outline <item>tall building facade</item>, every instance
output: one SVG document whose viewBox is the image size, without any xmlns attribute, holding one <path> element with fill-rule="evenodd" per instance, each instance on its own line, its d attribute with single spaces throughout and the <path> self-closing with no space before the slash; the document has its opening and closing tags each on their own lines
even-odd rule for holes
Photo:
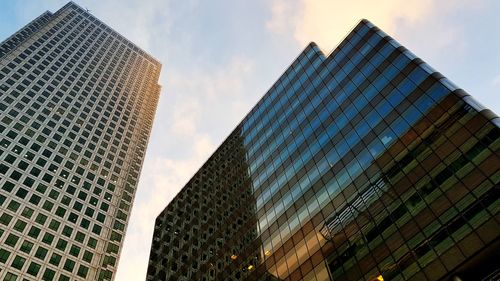
<svg viewBox="0 0 500 281">
<path fill-rule="evenodd" d="M 494 114 L 368 21 L 362 20 L 329 56 L 325 56 L 313 42 L 306 48 L 230 135 L 156 219 L 147 276 L 147 280 L 427 280 L 447 280 L 456 276 L 466 280 L 481 280 L 495 273 L 500 229 L 498 220 L 500 168 L 500 119 Z"/>
<path fill-rule="evenodd" d="M 161 66 L 156 60 L 76 4 L 70 2 L 55 13 L 46 12 L 0 44 L 0 280 L 112 280 L 115 272 L 159 96 L 158 80 Z"/>
</svg>

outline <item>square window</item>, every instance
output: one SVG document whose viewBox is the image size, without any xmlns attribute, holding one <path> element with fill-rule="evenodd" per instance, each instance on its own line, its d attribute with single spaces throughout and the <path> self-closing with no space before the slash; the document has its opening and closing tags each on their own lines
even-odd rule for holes
<svg viewBox="0 0 500 281">
<path fill-rule="evenodd" d="M 8 259 L 10 255 L 10 252 L 4 249 L 1 249 L 0 247 L 0 263 L 6 263 L 6 262 Z"/>
<path fill-rule="evenodd" d="M 16 212 L 18 209 L 20 205 L 17 201 L 13 200 L 12 199 L 7 208 L 8 209 L 12 211 L 12 212 Z"/>
<path fill-rule="evenodd" d="M 41 170 L 35 167 L 33 167 L 30 172 L 30 174 L 34 176 L 34 177 L 38 177 L 38 176 L 41 172 Z"/>
<path fill-rule="evenodd" d="M 73 206 L 73 210 L 74 209 L 78 211 L 81 211 L 83 207 L 83 204 L 77 201 L 75 201 Z"/>
<path fill-rule="evenodd" d="M 69 206 L 69 205 L 71 202 L 71 198 L 65 195 L 64 195 L 62 199 L 61 198 L 61 203 L 62 203 L 67 206 Z"/>
<path fill-rule="evenodd" d="M 81 248 L 75 245 L 72 245 L 70 249 L 70 254 L 78 258 L 78 256 L 80 252 Z"/>
<path fill-rule="evenodd" d="M 90 225 L 90 221 L 84 218 L 82 218 L 80 225 L 82 227 L 86 229 L 88 229 L 89 225 Z M 0 220 L 1 222 L 1 218 Z"/>
<path fill-rule="evenodd" d="M 43 236 L 42 242 L 44 242 L 46 244 L 51 245 L 51 243 L 52 243 L 54 239 L 54 235 L 53 235 L 49 233 L 45 233 L 44 238 Z"/>
<path fill-rule="evenodd" d="M 47 216 L 41 213 L 39 213 L 36 218 L 35 221 L 37 223 L 41 225 L 44 225 L 47 219 Z"/>
<path fill-rule="evenodd" d="M 30 253 L 32 248 L 34 244 L 30 242 L 25 240 L 21 245 L 20 250 L 25 253 L 29 254 Z"/>
<path fill-rule="evenodd" d="M 37 204 L 41 201 L 41 197 L 35 194 L 32 194 L 31 198 L 30 198 L 29 202 L 35 205 L 39 205 Z"/>
<path fill-rule="evenodd" d="M 66 237 L 70 237 L 73 231 L 73 228 L 72 228 L 68 226 L 64 226 L 63 231 L 62 230 L 63 235 L 68 236 Z"/>
<path fill-rule="evenodd" d="M 66 270 L 70 272 L 72 272 L 74 268 L 75 264 L 75 262 L 73 260 L 69 259 L 67 259 L 63 267 Z"/>
<path fill-rule="evenodd" d="M 6 213 L 3 213 L 0 217 L 0 223 L 6 226 L 8 226 L 11 220 L 12 220 L 12 216 Z"/>
<path fill-rule="evenodd" d="M 8 271 L 3 280 L 4 281 L 16 281 L 18 276 L 9 272 Z"/>
<path fill-rule="evenodd" d="M 24 199 L 28 193 L 28 191 L 22 188 L 18 188 L 20 189 L 16 192 L 16 196 L 18 196 L 20 198 Z"/>
<path fill-rule="evenodd" d="M 99 222 L 104 223 L 105 219 L 105 215 L 101 213 L 98 213 L 97 217 L 96 217 Z"/>
<path fill-rule="evenodd" d="M 14 269 L 15 268 L 19 270 L 23 270 L 22 269 L 26 260 L 25 258 L 18 256 L 16 256 L 13 261 L 11 265 Z"/>
<path fill-rule="evenodd" d="M 47 200 L 46 200 L 43 205 L 42 208 L 50 212 L 52 209 L 54 205 L 55 204 L 51 202 Z"/>
<path fill-rule="evenodd" d="M 53 253 L 49 261 L 49 263 L 55 266 L 59 266 L 59 264 L 61 260 L 62 256 L 56 253 Z"/>
<path fill-rule="evenodd" d="M 32 262 L 28 268 L 27 272 L 31 275 L 36 277 L 38 274 L 41 267 L 40 265 L 34 262 Z"/>
<path fill-rule="evenodd" d="M 61 217 L 65 217 L 64 216 L 66 212 L 66 210 L 64 208 L 60 207 L 58 207 L 55 213 L 57 215 Z"/>
<path fill-rule="evenodd" d="M 43 184 L 38 184 L 37 189 L 36 187 L 36 191 L 42 194 L 44 194 L 46 192 L 47 188 L 47 186 Z"/>
<path fill-rule="evenodd" d="M 59 196 L 59 192 L 56 190 L 52 189 L 49 193 L 48 197 L 49 196 L 52 199 L 57 200 L 58 196 Z"/>
<path fill-rule="evenodd" d="M 84 266 L 85 265 L 80 265 L 79 269 L 78 270 L 77 275 L 83 278 L 87 278 L 86 277 L 88 273 L 88 269 L 89 271 L 88 267 Z"/>
<path fill-rule="evenodd" d="M 16 245 L 19 239 L 19 237 L 13 234 L 9 234 L 9 235 L 5 241 L 4 244 L 8 245 L 14 248 Z"/>
<path fill-rule="evenodd" d="M 6 181 L 2 187 L 2 189 L 8 192 L 11 192 L 13 189 L 15 185 L 11 182 L 10 181 Z"/>
<path fill-rule="evenodd" d="M 85 211 L 85 215 L 91 217 L 92 217 L 94 213 L 94 209 L 90 208 L 92 207 L 87 207 Z"/>
<path fill-rule="evenodd" d="M 34 210 L 28 207 L 25 207 L 21 215 L 26 218 L 30 219 L 33 214 Z"/>
<path fill-rule="evenodd" d="M 49 229 L 53 230 L 57 232 L 61 223 L 58 221 L 54 219 L 53 218 L 49 224 Z"/>
<path fill-rule="evenodd" d="M 34 226 L 33 225 L 28 233 L 28 236 L 33 237 L 31 238 L 37 239 L 41 231 L 40 229 Z"/>
<path fill-rule="evenodd" d="M 24 170 L 25 172 L 28 167 L 28 163 L 22 160 L 18 163 L 18 167 L 23 170 Z"/>
<path fill-rule="evenodd" d="M 53 279 L 55 275 L 55 271 L 51 270 L 50 268 L 46 268 L 46 269 L 43 275 L 43 280 L 45 280 L 49 281 L 53 280 Z"/>
<path fill-rule="evenodd" d="M 90 252 L 86 250 L 85 251 L 83 255 L 83 260 L 89 263 L 91 263 L 93 257 L 93 253 Z"/>
<path fill-rule="evenodd" d="M 27 224 L 27 223 L 21 220 L 19 220 L 15 223 L 14 227 L 15 231 L 16 229 L 17 231 L 22 233 L 24 230 Z"/>
<path fill-rule="evenodd" d="M 89 237 L 88 243 L 87 245 L 92 248 L 95 249 L 97 245 L 97 240 L 91 237 Z"/>
<path fill-rule="evenodd" d="M 66 247 L 68 243 L 67 241 L 63 239 L 59 239 L 56 245 L 56 248 L 62 251 L 65 251 Z"/>
<path fill-rule="evenodd" d="M 47 255 L 48 252 L 49 251 L 41 246 L 39 246 L 35 254 L 35 257 L 41 260 L 44 260 Z"/>
<path fill-rule="evenodd" d="M 74 213 L 70 213 L 69 217 L 68 215 L 68 220 L 74 223 L 76 223 L 76 222 L 78 219 L 78 215 L 77 215 Z"/>
<path fill-rule="evenodd" d="M 100 235 L 102 228 L 102 227 L 96 224 L 94 224 L 92 231 L 94 233 L 98 235 Z"/>
<path fill-rule="evenodd" d="M 75 236 L 75 240 L 81 243 L 83 243 L 83 242 L 85 238 L 85 234 L 81 232 L 78 231 Z"/>
</svg>

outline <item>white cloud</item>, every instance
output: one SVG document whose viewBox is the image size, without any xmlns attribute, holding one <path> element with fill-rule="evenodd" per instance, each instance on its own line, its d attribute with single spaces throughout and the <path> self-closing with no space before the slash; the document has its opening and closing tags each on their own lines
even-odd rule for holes
<svg viewBox="0 0 500 281">
<path fill-rule="evenodd" d="M 330 50 L 340 42 L 347 34 L 352 27 L 363 18 L 367 18 L 385 30 L 389 32 L 395 31 L 398 23 L 402 21 L 414 23 L 418 21 L 427 15 L 434 0 L 414 0 L 396 1 L 390 0 L 368 1 L 360 0 L 342 1 L 320 0 L 302 0 L 293 4 L 294 8 L 290 8 L 291 2 L 284 3 L 282 0 L 274 0 L 272 8 L 272 18 L 268 21 L 267 28 L 273 31 L 291 32 L 300 44 L 305 45 L 311 41 L 315 41 L 318 45 L 326 50 Z M 287 16 L 287 11 L 300 11 L 295 13 L 290 12 Z M 295 19 L 294 21 L 289 21 L 289 16 Z"/>
<path fill-rule="evenodd" d="M 280 0 L 273 0 L 271 6 L 272 18 L 266 22 L 266 28 L 271 31 L 275 33 L 287 33 L 289 26 L 293 23 L 295 19 L 294 14 L 294 6 L 292 1 Z"/>
<path fill-rule="evenodd" d="M 245 57 L 238 56 L 231 59 L 227 64 L 214 67 L 202 66 L 184 71 L 171 72 L 168 78 L 169 89 L 173 92 L 167 94 L 174 107 L 168 108 L 173 112 L 173 129 L 171 133 L 187 138 L 196 138 L 198 133 L 204 133 L 219 139 L 226 136 L 230 133 L 223 129 L 234 127 L 239 120 L 248 110 L 248 106 L 245 102 L 247 87 L 247 78 L 253 74 L 253 62 Z"/>
<path fill-rule="evenodd" d="M 179 101 L 175 105 L 175 111 L 173 111 L 173 120 L 172 129 L 175 133 L 184 137 L 192 137 L 196 132 L 197 128 L 197 124 L 200 120 L 200 113 L 202 108 L 199 100 L 192 97 L 188 97 Z"/>
<path fill-rule="evenodd" d="M 270 8 L 272 17 L 268 20 L 266 27 L 270 32 L 285 34 L 292 34 L 296 41 L 303 46 L 314 40 L 323 50 L 332 50 L 349 32 L 361 19 L 366 18 L 391 35 L 410 40 L 415 36 L 419 42 L 415 46 L 422 42 L 421 33 L 426 29 L 424 33 L 428 42 L 429 50 L 441 50 L 447 47 L 451 47 L 455 49 L 463 49 L 465 40 L 461 37 L 463 32 L 460 25 L 452 24 L 441 19 L 439 15 L 445 13 L 450 14 L 457 11 L 466 12 L 481 10 L 486 6 L 485 0 L 477 1 L 464 0 L 445 2 L 433 0 L 381 0 L 377 1 L 365 0 L 338 1 L 326 0 L 306 0 L 292 1 L 274 0 Z"/>
<path fill-rule="evenodd" d="M 492 85 L 496 86 L 500 86 L 500 74 L 499 74 L 493 78 L 491 84 L 492 82 Z"/>
<path fill-rule="evenodd" d="M 111 1 L 89 0 L 87 1 L 82 1 L 81 6 L 89 8 L 94 15 L 108 24 L 113 28 L 117 29 L 121 34 L 145 50 L 150 50 L 153 48 L 152 44 L 155 40 L 154 36 L 158 36 L 157 31 L 164 35 L 171 27 L 172 22 L 172 18 L 170 6 L 171 1 L 165 0 L 158 0 L 136 1 L 131 0 L 123 1 Z"/>
</svg>

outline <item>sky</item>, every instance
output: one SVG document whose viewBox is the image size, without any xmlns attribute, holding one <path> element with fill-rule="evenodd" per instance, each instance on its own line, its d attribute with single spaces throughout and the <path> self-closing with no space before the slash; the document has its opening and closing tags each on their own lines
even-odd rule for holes
<svg viewBox="0 0 500 281">
<path fill-rule="evenodd" d="M 154 223 L 156 217 L 258 101 L 311 40 L 315 42 L 328 55 L 363 17 L 368 19 L 496 113 L 500 113 L 500 41 L 498 34 L 500 24 L 500 0 L 382 0 L 372 1 L 350 0 L 214 0 L 210 1 L 196 0 L 82 0 L 74 1 L 159 60 L 163 65 L 160 81 L 162 90 L 155 120 L 115 280 L 120 281 L 133 281 L 145 279 Z M 5 38 L 46 10 L 55 11 L 68 2 L 59 0 L 0 0 L 0 41 Z"/>
</svg>

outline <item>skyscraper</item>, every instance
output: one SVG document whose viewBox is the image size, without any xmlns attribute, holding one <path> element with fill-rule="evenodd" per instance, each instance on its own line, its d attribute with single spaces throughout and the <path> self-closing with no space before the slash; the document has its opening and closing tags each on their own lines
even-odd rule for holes
<svg viewBox="0 0 500 281">
<path fill-rule="evenodd" d="M 498 198 L 500 175 L 500 119 L 470 96 L 368 21 L 362 20 L 329 56 L 325 56 L 313 42 L 306 48 L 208 160 L 156 219 L 147 276 L 147 280 L 443 280 L 457 276 L 465 280 L 480 280 L 498 270 L 494 259 L 499 249 Z"/>
<path fill-rule="evenodd" d="M 46 12 L 0 44 L 0 280 L 111 280 L 116 268 L 159 96 L 158 78 L 161 66 L 156 60 L 82 8 L 70 2 L 55 13 Z"/>
</svg>

